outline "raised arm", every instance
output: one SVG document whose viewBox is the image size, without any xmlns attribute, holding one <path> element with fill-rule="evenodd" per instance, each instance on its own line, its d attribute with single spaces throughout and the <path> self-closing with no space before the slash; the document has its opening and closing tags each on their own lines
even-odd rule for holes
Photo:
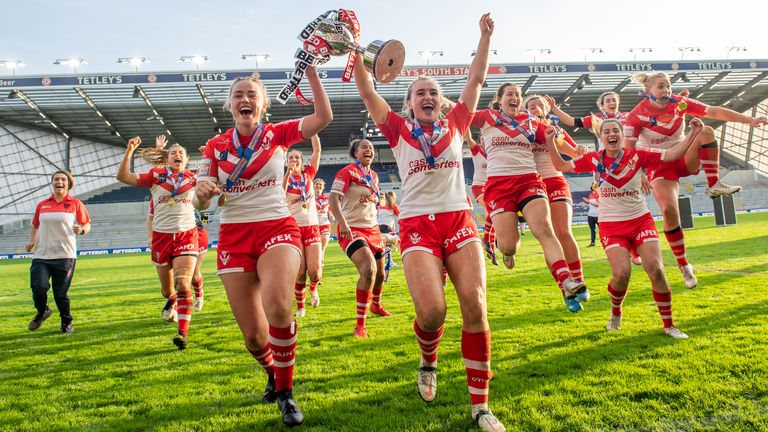
<svg viewBox="0 0 768 432">
<path fill-rule="evenodd" d="M 313 150 L 312 154 L 310 158 L 310 165 L 317 171 L 319 168 L 321 152 L 321 143 L 319 137 L 315 135 L 311 137 L 312 150 Z"/>
<path fill-rule="evenodd" d="M 560 122 L 572 128 L 575 124 L 575 119 L 568 114 L 560 109 L 557 105 L 555 99 L 549 95 L 544 95 L 545 99 L 550 106 L 553 113 L 559 118 Z"/>
<path fill-rule="evenodd" d="M 358 54 L 353 71 L 354 80 L 359 93 L 373 121 L 377 124 L 385 123 L 388 113 L 392 110 L 388 104 L 376 91 L 373 80 L 371 75 L 364 67 L 362 55 Z"/>
<path fill-rule="evenodd" d="M 141 143 L 141 139 L 138 137 L 134 137 L 128 141 L 125 154 L 119 166 L 116 178 L 119 181 L 135 187 L 139 179 L 139 175 L 135 173 L 130 173 L 130 162 L 133 154 Z"/>
<path fill-rule="evenodd" d="M 314 101 L 314 113 L 304 118 L 302 125 L 302 135 L 304 139 L 308 139 L 323 130 L 333 119 L 333 115 L 329 99 L 322 84 L 314 66 L 310 66 L 306 70 L 305 74 L 311 89 Z"/>
<path fill-rule="evenodd" d="M 711 106 L 707 109 L 705 117 L 723 121 L 738 122 L 748 124 L 754 127 L 765 125 L 767 121 L 765 116 L 756 117 L 752 117 L 745 115 L 724 107 L 716 106 Z"/>
<path fill-rule="evenodd" d="M 478 43 L 477 49 L 468 73 L 467 82 L 460 96 L 460 101 L 464 102 L 471 113 L 476 110 L 483 84 L 485 81 L 488 68 L 488 60 L 490 45 L 490 39 L 494 29 L 494 22 L 490 16 L 490 13 L 484 13 L 480 19 L 480 39 Z"/>
<path fill-rule="evenodd" d="M 690 130 L 686 136 L 685 140 L 663 154 L 662 159 L 664 162 L 673 161 L 682 158 L 693 143 L 703 128 L 703 124 L 700 119 L 693 117 L 690 122 Z"/>
<path fill-rule="evenodd" d="M 557 146 L 555 140 L 557 133 L 556 127 L 550 125 L 546 128 L 545 133 L 550 158 L 555 169 L 562 172 L 569 172 L 573 171 L 573 165 L 570 163 L 565 161 L 560 154 Z"/>
</svg>

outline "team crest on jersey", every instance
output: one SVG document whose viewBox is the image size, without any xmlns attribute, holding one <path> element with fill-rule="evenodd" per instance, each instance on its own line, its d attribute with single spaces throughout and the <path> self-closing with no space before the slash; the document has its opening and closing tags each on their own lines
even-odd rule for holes
<svg viewBox="0 0 768 432">
<path fill-rule="evenodd" d="M 422 239 L 422 235 L 418 233 L 411 233 L 409 236 L 410 241 L 414 244 L 418 244 Z"/>
<path fill-rule="evenodd" d="M 167 175 L 165 173 L 158 175 L 158 182 L 160 182 L 162 183 L 167 181 Z"/>
<path fill-rule="evenodd" d="M 62 206 L 66 209 L 68 209 L 71 205 L 70 203 L 66 203 Z"/>
<path fill-rule="evenodd" d="M 160 253 L 158 252 L 154 252 L 155 260 L 158 261 L 159 261 L 160 255 Z"/>
<path fill-rule="evenodd" d="M 494 201 L 496 200 L 492 200 L 488 202 L 488 206 L 492 209 L 495 209 L 497 205 L 498 204 Z"/>
<path fill-rule="evenodd" d="M 224 265 L 225 265 L 229 262 L 230 258 L 230 254 L 226 251 L 222 250 L 218 250 L 219 258 Z"/>
</svg>

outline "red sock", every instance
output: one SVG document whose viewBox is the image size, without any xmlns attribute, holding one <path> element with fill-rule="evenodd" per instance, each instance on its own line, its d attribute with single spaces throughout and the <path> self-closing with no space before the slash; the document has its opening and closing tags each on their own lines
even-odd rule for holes
<svg viewBox="0 0 768 432">
<path fill-rule="evenodd" d="M 568 268 L 573 278 L 577 281 L 583 282 L 583 276 L 582 263 L 580 259 L 575 261 L 568 263 Z"/>
<path fill-rule="evenodd" d="M 366 291 L 357 289 L 356 294 L 357 325 L 360 326 L 365 327 L 368 305 L 371 300 L 371 291 Z"/>
<path fill-rule="evenodd" d="M 495 242 L 496 238 L 495 234 L 495 230 L 493 226 L 492 221 L 490 217 L 486 215 L 486 218 L 484 228 L 484 238 L 483 238 L 485 242 L 490 243 L 492 250 L 495 250 Z"/>
<path fill-rule="evenodd" d="M 716 140 L 711 143 L 702 145 L 699 151 L 699 156 L 703 170 L 706 176 L 709 187 L 712 187 L 719 179 L 719 148 Z"/>
<path fill-rule="evenodd" d="M 382 286 L 378 288 L 374 287 L 372 291 L 372 304 L 379 306 L 381 303 L 381 298 L 383 290 L 383 283 Z"/>
<path fill-rule="evenodd" d="M 177 297 L 175 290 L 167 299 L 166 303 L 163 309 L 166 310 L 173 308 L 175 305 Z"/>
<path fill-rule="evenodd" d="M 274 376 L 273 356 L 271 347 L 268 342 L 265 346 L 258 350 L 254 351 L 246 347 L 250 353 L 256 360 L 261 366 L 268 375 L 269 376 Z"/>
<path fill-rule="evenodd" d="M 491 344 L 490 331 L 473 333 L 462 331 L 461 345 L 461 349 L 465 364 L 469 392 L 472 405 L 483 404 L 488 404 L 489 384 L 492 377 L 491 366 Z"/>
<path fill-rule="evenodd" d="M 294 290 L 295 297 L 298 309 L 305 309 L 306 289 L 306 283 L 300 283 L 296 282 Z"/>
<path fill-rule="evenodd" d="M 686 255 L 684 233 L 682 227 L 678 226 L 678 227 L 668 231 L 664 231 L 665 236 L 676 259 L 678 266 L 683 266 L 689 264 Z"/>
<path fill-rule="evenodd" d="M 571 276 L 569 271 L 568 266 L 565 260 L 560 260 L 553 263 L 551 267 L 551 273 L 553 277 L 556 281 L 562 292 L 564 296 L 565 295 L 562 285 L 565 280 Z"/>
<path fill-rule="evenodd" d="M 309 285 L 310 292 L 315 292 L 317 289 L 318 284 L 320 283 L 320 279 L 316 280 L 318 281 L 312 281 L 310 278 L 310 287 Z"/>
<path fill-rule="evenodd" d="M 191 320 L 193 308 L 193 298 L 189 295 L 192 294 L 188 292 L 177 298 L 178 326 L 178 332 L 186 337 L 188 334 L 189 324 Z"/>
<path fill-rule="evenodd" d="M 297 334 L 298 328 L 295 320 L 290 326 L 285 328 L 279 328 L 269 325 L 269 344 L 272 350 L 276 392 L 292 389 L 292 384 L 295 360 L 297 340 Z"/>
<path fill-rule="evenodd" d="M 204 294 L 203 293 L 203 285 L 204 281 L 202 275 L 197 279 L 193 278 L 192 281 L 192 286 L 194 290 L 195 299 L 196 298 L 202 298 Z"/>
<path fill-rule="evenodd" d="M 665 293 L 661 293 L 654 291 L 652 291 L 654 299 L 658 309 L 665 328 L 673 326 L 672 313 L 672 295 L 671 291 Z"/>
<path fill-rule="evenodd" d="M 415 334 L 421 350 L 423 362 L 425 366 L 435 366 L 437 362 L 437 352 L 441 338 L 443 334 L 443 329 L 442 325 L 436 332 L 427 332 L 421 329 L 415 319 L 413 327 Z"/>
<path fill-rule="evenodd" d="M 619 291 L 614 289 L 609 282 L 608 287 L 608 291 L 611 296 L 612 316 L 622 316 L 622 307 L 624 299 L 627 293 L 627 290 Z"/>
</svg>

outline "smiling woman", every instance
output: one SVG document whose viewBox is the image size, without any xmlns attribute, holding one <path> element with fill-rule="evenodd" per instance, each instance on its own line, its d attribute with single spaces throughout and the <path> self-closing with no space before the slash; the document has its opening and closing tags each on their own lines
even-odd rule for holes
<svg viewBox="0 0 768 432">
<path fill-rule="evenodd" d="M 161 284 L 161 293 L 167 300 L 161 315 L 163 320 L 168 321 L 178 320 L 178 334 L 174 336 L 173 343 L 181 350 L 186 349 L 189 326 L 193 309 L 192 292 L 190 288 L 198 253 L 198 234 L 192 202 L 196 178 L 192 172 L 185 169 L 188 161 L 186 150 L 180 144 L 174 144 L 167 150 L 160 146 L 142 150 L 142 157 L 154 166 L 148 173 L 138 174 L 129 172 L 130 159 L 142 141 L 138 136 L 129 140 L 125 154 L 118 169 L 117 180 L 133 186 L 149 187 L 152 195 L 153 214 L 151 240 L 152 260 L 156 267 Z M 165 136 L 160 136 L 155 140 L 165 142 Z"/>
</svg>

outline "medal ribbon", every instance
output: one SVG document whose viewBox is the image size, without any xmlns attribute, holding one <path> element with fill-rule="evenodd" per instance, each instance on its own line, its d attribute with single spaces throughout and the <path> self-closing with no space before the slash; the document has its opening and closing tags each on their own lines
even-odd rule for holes
<svg viewBox="0 0 768 432">
<path fill-rule="evenodd" d="M 377 200 L 378 202 L 379 191 L 378 186 L 374 180 L 370 168 L 365 169 L 359 161 L 355 161 L 355 164 L 361 175 L 360 184 L 370 190 Z"/>
<path fill-rule="evenodd" d="M 607 171 L 604 163 L 605 149 L 602 150 L 599 157 L 598 162 L 597 168 L 595 174 L 595 181 L 598 182 L 598 186 L 601 186 L 609 174 L 613 174 L 615 170 L 619 167 L 624 154 L 624 149 L 622 148 L 612 164 L 611 165 L 609 170 Z"/>
<path fill-rule="evenodd" d="M 260 144 L 264 129 L 263 124 L 259 123 L 247 147 L 244 150 L 240 142 L 237 128 L 233 128 L 233 145 L 239 156 L 239 160 L 235 167 L 226 180 L 225 192 L 228 192 L 233 187 L 244 171 L 252 156 L 254 156 L 254 151 L 257 145 Z M 264 147 L 260 146 L 259 150 L 255 154 L 256 159 L 264 151 Z"/>
<path fill-rule="evenodd" d="M 165 168 L 167 173 L 166 178 L 166 182 L 168 182 L 172 185 L 174 189 L 171 194 L 171 198 L 175 198 L 177 194 L 182 182 L 184 177 L 184 174 L 181 170 L 177 175 L 176 181 L 173 177 L 172 170 L 168 167 Z"/>
<path fill-rule="evenodd" d="M 294 180 L 296 178 L 293 174 L 289 178 L 289 185 L 295 189 L 299 189 L 300 193 L 300 197 L 302 202 L 306 202 L 307 200 L 306 188 L 306 184 L 303 171 L 298 175 L 298 179 Z"/>
<path fill-rule="evenodd" d="M 440 120 L 434 122 L 432 135 L 427 137 L 419 122 L 416 120 L 413 121 L 413 127 L 411 133 L 412 138 L 418 140 L 420 147 L 430 169 L 435 169 L 435 158 L 432 153 L 431 148 L 432 144 L 438 141 L 443 136 L 443 130 L 440 125 Z"/>
<path fill-rule="evenodd" d="M 527 122 L 528 130 L 524 129 L 521 124 L 517 123 L 514 119 L 510 117 L 499 108 L 498 113 L 502 119 L 497 118 L 496 125 L 499 126 L 505 122 L 511 125 L 515 129 L 529 141 L 529 143 L 533 143 L 535 139 L 535 134 L 532 127 L 532 117 L 528 114 Z"/>
</svg>

